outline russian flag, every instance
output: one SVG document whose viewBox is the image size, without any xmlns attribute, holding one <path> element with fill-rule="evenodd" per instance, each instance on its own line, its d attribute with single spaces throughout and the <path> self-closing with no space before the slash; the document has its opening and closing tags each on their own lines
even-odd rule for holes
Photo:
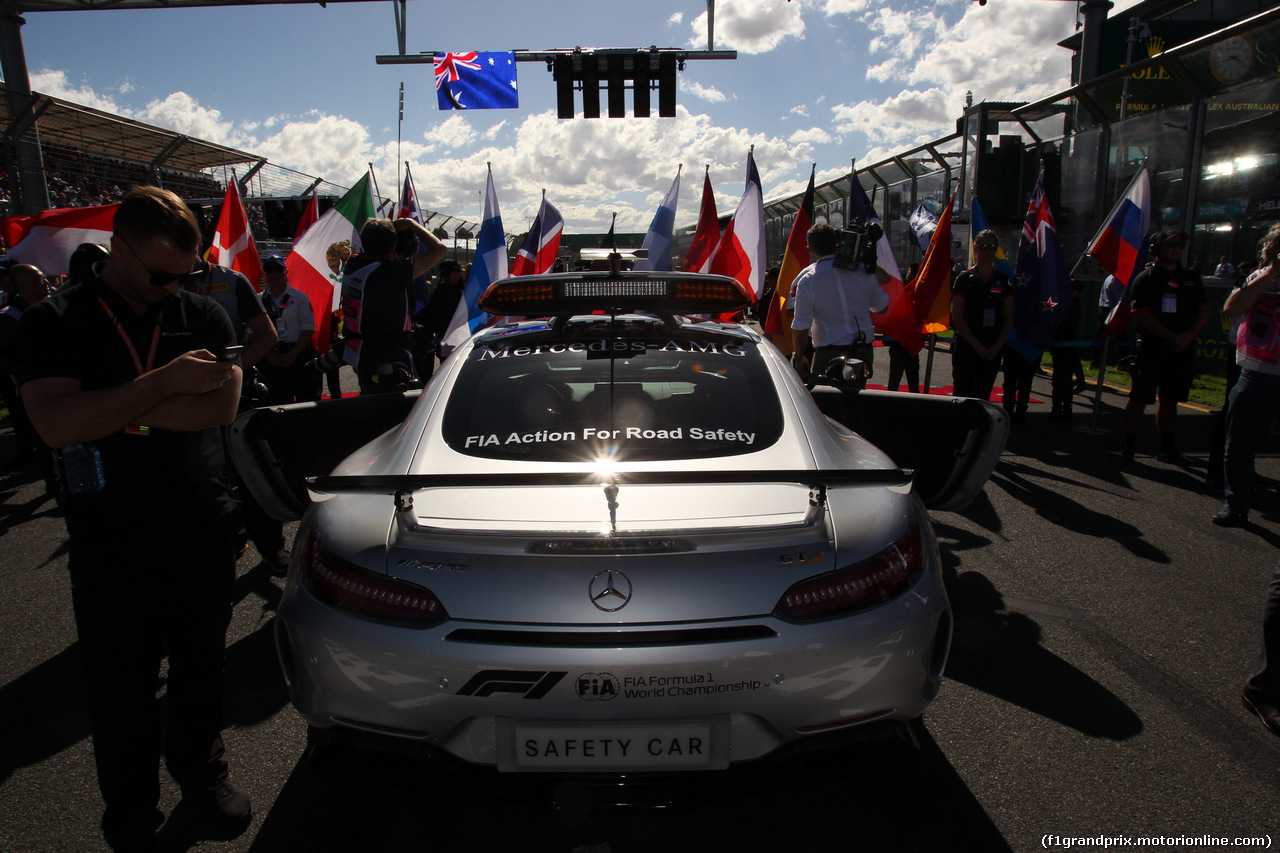
<svg viewBox="0 0 1280 853">
<path fill-rule="evenodd" d="M 634 270 L 671 271 L 671 247 L 680 186 L 680 175 L 682 165 L 677 169 L 677 175 L 667 194 L 658 209 L 642 244 L 642 248 L 648 251 L 646 257 L 638 260 L 634 266 Z"/>
<path fill-rule="evenodd" d="M 1101 267 L 1125 284 L 1125 292 L 1112 308 L 1103 333 L 1103 337 L 1117 337 L 1123 334 L 1129 325 L 1130 315 L 1130 287 L 1134 278 L 1145 266 L 1147 254 L 1147 238 L 1150 228 L 1151 205 L 1150 180 L 1147 168 L 1143 166 L 1131 181 L 1125 193 L 1113 208 L 1104 225 L 1089 245 L 1088 253 L 1098 260 Z"/>
<path fill-rule="evenodd" d="M 71 254 L 82 242 L 109 245 L 113 230 L 114 218 L 118 203 L 102 206 L 45 210 L 32 216 L 11 217 L 3 220 L 4 232 L 11 248 L 7 256 L 21 263 L 34 265 L 47 275 L 66 275 Z"/>
<path fill-rule="evenodd" d="M 544 274 L 550 270 L 556 258 L 564 226 L 563 217 L 555 207 L 547 202 L 544 193 L 538 213 L 510 269 L 510 276 L 518 276 Z"/>
<path fill-rule="evenodd" d="M 463 343 L 487 322 L 490 315 L 479 307 L 479 299 L 493 283 L 508 277 L 508 263 L 505 236 L 490 167 L 488 174 L 482 222 L 477 244 L 477 252 L 461 298 L 442 340 L 442 347 L 446 353 Z"/>
</svg>

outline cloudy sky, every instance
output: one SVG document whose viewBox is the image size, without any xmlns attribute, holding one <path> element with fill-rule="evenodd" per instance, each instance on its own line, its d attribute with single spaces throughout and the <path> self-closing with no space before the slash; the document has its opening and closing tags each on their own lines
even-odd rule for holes
<svg viewBox="0 0 1280 853">
<path fill-rule="evenodd" d="M 399 163 L 409 160 L 422 207 L 478 220 L 486 163 L 491 163 L 507 232 L 523 232 L 533 218 L 542 189 L 566 217 L 569 232 L 603 231 L 616 211 L 619 231 L 644 231 L 682 163 L 683 175 L 677 225 L 696 220 L 704 168 L 709 165 L 720 213 L 732 212 L 742 191 L 746 153 L 753 144 L 766 199 L 800 191 L 814 162 L 821 181 L 847 172 L 852 158 L 865 163 L 950 132 L 970 91 L 975 101 L 1035 100 L 1068 86 L 1070 53 L 1056 44 L 1076 28 L 1077 6 L 1069 0 L 990 0 L 985 7 L 971 0 L 717 0 L 714 47 L 738 51 L 738 59 L 689 62 L 680 77 L 677 118 L 557 120 L 553 79 L 541 63 L 519 63 L 520 109 L 461 113 L 438 111 L 431 65 L 377 65 L 375 55 L 397 53 L 393 3 L 371 2 L 224 8 L 27 13 L 22 31 L 32 89 L 265 156 L 272 162 L 349 186 L 373 163 L 383 195 L 393 195 Z M 406 52 L 660 46 L 707 49 L 706 0 L 409 0 Z M 400 83 L 405 89 L 404 124 L 396 126 Z"/>
</svg>

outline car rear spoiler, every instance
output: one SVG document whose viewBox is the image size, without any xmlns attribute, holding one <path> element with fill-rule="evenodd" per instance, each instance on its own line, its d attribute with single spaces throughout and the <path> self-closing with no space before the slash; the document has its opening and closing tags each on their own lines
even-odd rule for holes
<svg viewBox="0 0 1280 853">
<path fill-rule="evenodd" d="M 827 487 L 847 485 L 906 487 L 912 483 L 913 472 L 899 468 L 880 469 L 816 470 L 724 470 L 702 471 L 646 471 L 601 473 L 596 471 L 471 474 L 357 475 L 335 475 L 312 477 L 306 480 L 313 501 L 337 494 L 352 493 L 395 495 L 398 510 L 404 511 L 412 508 L 412 493 L 429 488 L 490 487 L 520 487 L 592 485 L 615 489 L 621 485 L 753 484 L 770 483 L 788 483 L 808 486 L 811 490 L 810 503 L 816 506 L 825 505 Z"/>
</svg>

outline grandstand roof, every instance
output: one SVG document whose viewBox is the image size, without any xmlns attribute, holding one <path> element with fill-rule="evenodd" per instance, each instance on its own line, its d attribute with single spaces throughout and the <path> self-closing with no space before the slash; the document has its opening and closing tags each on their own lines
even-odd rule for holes
<svg viewBox="0 0 1280 853">
<path fill-rule="evenodd" d="M 41 141 L 87 151 L 101 156 L 118 158 L 175 169 L 194 171 L 226 165 L 260 162 L 260 156 L 187 136 L 50 96 L 32 92 Z M 0 98 L 0 127 L 12 127 L 7 99 Z"/>
</svg>

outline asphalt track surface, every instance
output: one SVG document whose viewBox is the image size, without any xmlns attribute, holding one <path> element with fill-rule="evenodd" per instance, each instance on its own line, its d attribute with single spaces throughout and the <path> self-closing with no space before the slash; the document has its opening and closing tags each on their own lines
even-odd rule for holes
<svg viewBox="0 0 1280 853">
<path fill-rule="evenodd" d="M 927 732 L 918 762 L 848 760 L 835 776 L 809 776 L 806 767 L 777 787 L 720 797 L 697 795 L 669 809 L 551 808 L 535 800 L 494 794 L 424 765 L 367 757 L 308 755 L 305 727 L 289 704 L 275 661 L 271 624 L 282 586 L 251 549 L 240 562 L 230 634 L 225 736 L 235 778 L 255 799 L 253 823 L 234 838 L 191 813 L 163 773 L 164 851 L 590 851 L 1024 851 L 1061 848 L 1075 838 L 1122 847 L 1160 836 L 1166 845 L 1222 837 L 1197 849 L 1235 849 L 1236 838 L 1280 844 L 1280 741 L 1240 706 L 1239 690 L 1258 648 L 1263 595 L 1280 554 L 1280 502 L 1272 483 L 1258 496 L 1249 528 L 1222 530 L 1208 523 L 1221 501 L 1203 482 L 1213 414 L 1184 408 L 1178 421 L 1186 468 L 1156 462 L 1152 408 L 1136 462 L 1118 465 L 1120 393 L 1104 393 L 1098 434 L 1047 420 L 1049 381 L 1038 376 L 1028 423 L 1017 427 L 983 497 L 963 512 L 934 514 L 957 624 L 944 688 L 926 716 Z M 100 813 L 69 593 L 64 524 L 33 469 L 0 472 L 0 852 L 104 851 L 97 825 Z M 1280 480 L 1280 439 L 1273 439 L 1258 466 L 1266 477 Z M 1088 427 L 1090 398 L 1077 396 L 1076 427 Z M 934 385 L 949 384 L 947 355 L 935 365 Z M 0 460 L 11 456 L 11 433 L 0 429 Z M 874 381 L 884 383 L 888 359 L 880 354 Z"/>
</svg>

